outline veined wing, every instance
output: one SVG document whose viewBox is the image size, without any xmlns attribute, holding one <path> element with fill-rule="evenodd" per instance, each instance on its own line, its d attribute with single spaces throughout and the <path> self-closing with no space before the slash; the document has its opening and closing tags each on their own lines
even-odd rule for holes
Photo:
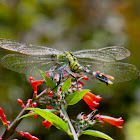
<svg viewBox="0 0 140 140">
<path fill-rule="evenodd" d="M 124 59 L 125 58 L 129 56 L 130 56 L 130 54 L 129 50 L 125 49 L 127 48 L 116 46 L 110 46 L 112 47 L 107 47 L 99 49 L 95 49 L 83 50 L 73 52 L 74 54 L 77 58 L 85 59 L 89 60 L 88 59 L 100 60 L 99 61 L 111 62 Z"/>
<path fill-rule="evenodd" d="M 49 70 L 49 69 L 53 68 L 54 64 L 53 63 L 51 60 L 51 58 L 47 57 L 31 56 L 19 54 L 9 54 L 5 56 L 4 56 L 1 61 L 2 64 L 5 68 L 10 69 L 17 72 L 21 73 L 26 74 L 26 75 L 31 77 L 31 76 L 38 79 L 38 78 L 42 78 L 41 73 L 40 75 L 40 70 L 45 71 Z"/>
<path fill-rule="evenodd" d="M 63 52 L 52 48 L 47 48 L 49 47 L 34 45 L 22 43 L 24 44 L 22 44 L 8 39 L 0 38 L 0 48 L 6 49 L 8 50 L 17 52 L 29 55 L 46 55 L 59 54 Z"/>
<path fill-rule="evenodd" d="M 93 71 L 100 71 L 101 73 L 105 73 L 104 74 L 113 76 L 116 79 L 112 82 L 120 82 L 127 81 L 138 78 L 139 76 L 139 72 L 138 70 L 134 65 L 126 63 L 118 62 L 94 62 L 81 60 L 78 62 L 82 65 L 86 67 L 87 66 L 89 66 L 89 69 Z"/>
</svg>

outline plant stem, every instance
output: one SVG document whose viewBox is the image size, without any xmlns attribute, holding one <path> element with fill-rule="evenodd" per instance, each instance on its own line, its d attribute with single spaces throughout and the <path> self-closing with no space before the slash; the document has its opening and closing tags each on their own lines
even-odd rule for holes
<svg viewBox="0 0 140 140">
<path fill-rule="evenodd" d="M 68 121 L 69 127 L 70 129 L 74 140 L 78 140 L 78 137 L 72 124 L 67 113 L 63 104 L 62 102 L 61 104 L 61 108 L 63 113 L 66 118 L 67 123 Z"/>
<path fill-rule="evenodd" d="M 27 113 L 29 111 L 25 110 L 29 107 L 29 103 L 27 103 L 26 107 L 22 109 L 22 110 L 16 118 L 11 124 L 5 131 L 1 136 L 1 137 L 3 140 L 7 140 L 14 132 L 14 131 L 18 125 L 22 120 L 23 119 L 18 120 L 22 115 Z"/>
<path fill-rule="evenodd" d="M 30 111 L 25 110 L 29 107 L 29 103 L 27 103 L 25 108 L 23 108 L 21 112 L 19 114 L 15 119 L 9 126 L 1 136 L 1 137 L 3 140 L 7 140 L 14 132 L 14 131 L 19 124 L 22 120 L 23 119 L 18 120 L 21 116 L 29 112 Z M 36 99 L 40 97 L 44 94 L 46 94 L 47 89 L 46 89 L 40 93 L 36 98 Z"/>
<path fill-rule="evenodd" d="M 46 94 L 46 93 L 48 89 L 47 88 L 43 91 L 38 95 L 37 95 L 36 99 L 40 98 L 42 95 Z"/>
</svg>

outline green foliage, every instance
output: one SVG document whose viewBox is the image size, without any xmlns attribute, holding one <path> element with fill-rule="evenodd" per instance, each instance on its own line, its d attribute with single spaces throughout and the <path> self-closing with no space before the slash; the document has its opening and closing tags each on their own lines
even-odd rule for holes
<svg viewBox="0 0 140 140">
<path fill-rule="evenodd" d="M 52 81 L 53 80 L 46 76 L 46 74 L 42 71 L 40 70 L 40 71 L 42 75 L 45 80 L 45 81 L 47 84 L 50 89 L 51 87 L 51 90 L 55 90 L 56 92 L 56 88 L 57 90 L 55 83 Z"/>
<path fill-rule="evenodd" d="M 36 115 L 38 114 L 34 112 L 32 113 L 30 113 L 22 116 L 17 120 L 23 119 L 21 118 L 25 118 L 31 116 Z"/>
<path fill-rule="evenodd" d="M 111 137 L 102 132 L 94 130 L 86 130 L 81 133 L 82 134 L 89 135 L 97 137 L 106 139 L 107 140 L 113 140 Z"/>
<path fill-rule="evenodd" d="M 62 88 L 62 92 L 67 91 L 68 91 L 69 87 L 70 89 L 71 82 L 71 78 L 68 78 L 64 83 L 61 88 Z"/>
<path fill-rule="evenodd" d="M 91 90 L 80 90 L 82 91 L 78 91 L 70 95 L 66 98 L 66 101 L 68 105 L 73 105 L 80 101 L 87 92 Z"/>
<path fill-rule="evenodd" d="M 50 122 L 56 127 L 61 130 L 68 133 L 68 127 L 66 123 L 61 119 L 57 116 L 49 111 L 47 110 L 49 109 L 46 110 L 38 108 L 29 108 L 26 110 L 32 110 L 33 111 L 42 117 Z"/>
<path fill-rule="evenodd" d="M 19 120 L 23 118 L 35 115 L 37 115 L 37 113 L 33 112 L 34 113 L 29 113 L 25 115 L 24 115 L 17 120 Z M 41 109 L 52 113 L 58 113 L 58 111 L 54 109 Z M 29 107 L 28 109 L 30 109 Z"/>
</svg>

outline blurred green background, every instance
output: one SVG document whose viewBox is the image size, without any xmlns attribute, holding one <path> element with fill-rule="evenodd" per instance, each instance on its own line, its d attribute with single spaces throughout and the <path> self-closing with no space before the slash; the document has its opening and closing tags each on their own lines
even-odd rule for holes
<svg viewBox="0 0 140 140">
<path fill-rule="evenodd" d="M 95 49 L 110 46 L 123 46 L 131 51 L 131 56 L 124 61 L 134 64 L 140 71 L 140 0 L 105 0 L 101 1 L 97 0 L 27 0 L 0 0 L 0 38 L 5 38 L 27 43 L 47 46 L 61 50 L 66 50 L 73 51 L 83 49 Z M 122 116 L 125 121 L 123 125 L 124 129 L 119 129 L 113 126 L 107 124 L 103 127 L 99 126 L 95 126 L 91 129 L 96 129 L 109 135 L 116 140 L 140 140 L 140 79 L 136 79 L 128 82 L 114 83 L 111 87 L 101 83 L 86 83 L 84 88 L 90 88 L 93 93 L 101 95 L 103 99 L 100 103 L 98 109 L 101 114 L 117 117 Z M 3 108 L 4 112 L 7 116 L 7 119 L 12 122 L 21 110 L 20 106 L 16 101 L 17 97 L 21 99 L 26 103 L 27 99 L 32 97 L 33 91 L 28 79 L 25 75 L 20 74 L 4 68 L 0 64 L 0 107 Z M 37 136 L 41 140 L 48 139 L 59 140 L 57 139 L 66 140 L 70 139 L 66 134 L 58 130 L 53 126 L 47 131 L 42 124 L 43 119 L 39 117 L 36 119 L 32 118 L 33 117 L 24 119 L 18 127 L 18 130 L 27 131 L 33 135 Z M 91 111 L 84 101 L 81 101 L 74 106 L 68 108 L 69 115 L 74 119 L 78 113 L 83 112 L 88 113 Z M 100 139 L 88 136 L 81 136 L 79 140 L 90 139 L 98 140 Z M 0 58 L 9 52 L 0 48 Z M 0 134 L 4 131 L 4 127 L 0 121 Z M 16 135 L 9 139 L 15 138 L 22 139 Z"/>
</svg>

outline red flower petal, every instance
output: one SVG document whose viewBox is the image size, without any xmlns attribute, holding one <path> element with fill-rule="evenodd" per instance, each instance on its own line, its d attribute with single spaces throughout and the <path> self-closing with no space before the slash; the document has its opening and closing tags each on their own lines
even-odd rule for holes
<svg viewBox="0 0 140 140">
<path fill-rule="evenodd" d="M 21 108 L 25 108 L 25 106 L 22 100 L 21 99 L 17 99 L 17 102 L 23 107 Z"/>
<path fill-rule="evenodd" d="M 82 75 L 81 74 L 81 78 L 84 80 L 89 81 L 89 80 L 86 76 Z"/>
<path fill-rule="evenodd" d="M 102 99 L 100 96 L 101 95 L 96 95 L 92 93 L 90 91 L 88 92 L 84 95 L 90 96 L 91 99 L 98 102 Z"/>
<path fill-rule="evenodd" d="M 48 129 L 52 124 L 48 121 L 46 120 L 41 123 L 46 127 L 44 128 Z"/>
<path fill-rule="evenodd" d="M 50 89 L 48 89 L 48 96 L 51 97 L 51 96 L 53 93 L 54 92 Z"/>
<path fill-rule="evenodd" d="M 47 105 L 45 106 L 49 109 L 53 109 L 53 107 Z"/>
<path fill-rule="evenodd" d="M 37 137 L 33 136 L 32 136 L 31 140 L 39 140 Z"/>
<path fill-rule="evenodd" d="M 28 132 L 24 132 L 24 137 L 25 137 L 29 139 L 33 138 L 31 137 L 33 136 L 28 133 Z"/>
<path fill-rule="evenodd" d="M 22 137 L 24 137 L 24 132 L 22 131 L 18 131 L 18 134 Z"/>
<path fill-rule="evenodd" d="M 36 101 L 35 103 L 34 101 L 32 104 L 32 107 L 36 107 L 37 105 Z"/>
<path fill-rule="evenodd" d="M 121 118 L 123 117 L 117 118 L 116 118 L 104 115 L 98 115 L 100 114 L 96 115 L 96 116 L 98 119 L 106 122 L 117 127 L 121 129 L 123 128 L 123 126 L 119 126 L 125 121 Z"/>
<path fill-rule="evenodd" d="M 96 107 L 100 104 L 99 103 L 93 100 L 92 99 L 91 97 L 85 94 L 83 97 L 83 99 L 89 107 L 93 110 L 95 110 L 94 106 L 95 107 Z"/>
<path fill-rule="evenodd" d="M 0 115 L 1 119 L 4 124 L 5 125 L 9 125 L 10 123 L 11 122 L 6 120 L 6 116 L 3 112 L 2 108 L 0 108 Z"/>
<path fill-rule="evenodd" d="M 29 79 L 31 83 L 32 87 L 34 91 L 35 97 L 37 94 L 37 86 L 41 85 L 44 81 L 45 80 L 40 80 L 34 81 L 34 80 L 31 76 Z"/>
<path fill-rule="evenodd" d="M 82 85 L 83 87 L 84 85 L 84 83 L 82 81 L 78 81 L 78 83 Z"/>
<path fill-rule="evenodd" d="M 16 131 L 21 137 L 25 137 L 31 140 L 39 140 L 37 137 L 33 136 L 27 132 L 20 131 Z"/>
</svg>

